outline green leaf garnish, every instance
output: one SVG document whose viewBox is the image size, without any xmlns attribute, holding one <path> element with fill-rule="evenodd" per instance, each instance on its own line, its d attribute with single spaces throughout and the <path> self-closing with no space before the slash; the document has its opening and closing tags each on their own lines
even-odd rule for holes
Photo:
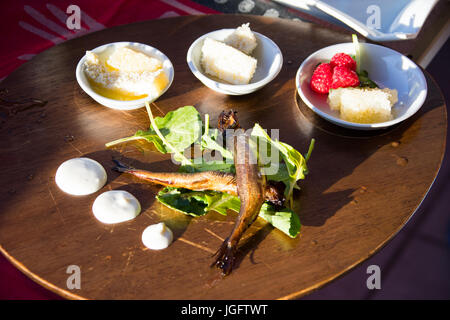
<svg viewBox="0 0 450 320">
<path fill-rule="evenodd" d="M 269 145 L 271 152 L 279 152 L 279 159 L 283 159 L 285 165 L 286 171 L 279 171 L 284 169 L 280 163 L 277 174 L 267 177 L 270 179 L 284 182 L 286 186 L 285 195 L 287 201 L 292 201 L 292 193 L 297 184 L 298 180 L 304 179 L 308 171 L 305 158 L 295 149 L 291 146 L 285 143 L 276 140 L 272 140 L 266 132 L 259 124 L 255 124 L 251 136 L 253 137 L 257 137 L 259 143 L 265 143 Z M 314 139 L 313 139 L 310 146 L 308 154 L 308 159 L 312 151 L 314 144 Z M 261 161 L 263 164 L 267 163 L 268 158 Z M 266 171 L 263 168 L 262 172 Z"/>
<path fill-rule="evenodd" d="M 357 72 L 360 83 L 360 87 L 379 88 L 379 87 L 375 82 L 370 79 L 367 71 L 365 70 L 363 70 L 359 73 L 358 74 Z"/>
<path fill-rule="evenodd" d="M 167 187 L 160 191 L 159 191 L 156 197 L 158 201 L 170 208 L 188 215 L 196 217 L 206 214 L 209 210 L 207 208 L 208 205 L 205 199 L 205 192 L 198 192 L 187 190 L 187 189 Z"/>
<path fill-rule="evenodd" d="M 204 215 L 210 211 L 215 211 L 226 216 L 228 209 L 239 213 L 240 207 L 240 199 L 236 196 L 225 193 L 210 191 L 192 191 L 184 189 L 166 187 L 158 193 L 157 198 L 160 202 L 168 207 L 184 214 L 196 217 Z M 301 225 L 297 214 L 287 208 L 283 208 L 279 209 L 269 203 L 264 203 L 261 208 L 259 216 L 265 220 L 270 224 L 292 238 L 296 237 L 300 231 Z"/>
<path fill-rule="evenodd" d="M 202 124 L 200 115 L 196 109 L 192 106 L 185 106 L 169 112 L 163 117 L 159 117 L 153 118 L 150 107 L 146 105 L 149 116 L 151 123 L 149 130 L 145 131 L 139 130 L 133 136 L 120 139 L 107 143 L 106 146 L 108 147 L 125 142 L 142 139 L 154 144 L 157 149 L 162 153 L 175 153 L 178 157 L 184 150 L 192 145 L 201 136 Z M 184 155 L 181 159 L 186 162 Z"/>
<path fill-rule="evenodd" d="M 179 167 L 179 172 L 192 173 L 196 172 L 213 171 L 218 171 L 230 173 L 235 173 L 235 168 L 233 163 L 226 162 L 222 161 L 206 161 L 202 158 L 198 159 L 193 159 L 191 164 L 183 165 Z"/>
<path fill-rule="evenodd" d="M 232 161 L 233 160 L 233 156 L 232 152 L 228 150 L 218 142 L 218 138 L 222 137 L 218 129 L 209 129 L 209 115 L 205 113 L 205 128 L 204 133 L 201 138 L 201 150 L 207 150 L 205 149 L 219 151 L 223 157 Z"/>
<path fill-rule="evenodd" d="M 356 72 L 359 73 L 360 71 L 361 55 L 360 51 L 360 47 L 357 36 L 356 34 L 352 34 L 352 39 L 354 46 L 355 54 L 356 68 Z"/>
<path fill-rule="evenodd" d="M 264 203 L 260 211 L 259 216 L 265 220 L 273 226 L 292 238 L 295 238 L 299 233 L 301 228 L 301 224 L 298 215 L 291 210 L 287 208 L 277 209 L 272 205 L 268 203 Z"/>
</svg>

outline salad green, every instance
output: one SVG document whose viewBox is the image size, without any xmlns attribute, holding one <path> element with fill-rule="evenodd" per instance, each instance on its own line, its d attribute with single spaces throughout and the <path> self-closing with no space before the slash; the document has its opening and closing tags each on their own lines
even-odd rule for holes
<svg viewBox="0 0 450 320">
<path fill-rule="evenodd" d="M 356 62 L 356 72 L 358 76 L 360 83 L 360 87 L 379 88 L 377 84 L 369 78 L 368 72 L 365 70 L 361 70 L 361 51 L 357 35 L 356 34 L 352 34 L 352 40 L 354 47 L 355 51 L 355 55 L 353 57 Z"/>
<path fill-rule="evenodd" d="M 148 131 L 138 131 L 135 135 L 110 142 L 106 144 L 107 147 L 132 140 L 143 139 L 154 144 L 158 151 L 165 153 L 171 153 L 180 164 L 179 171 L 188 173 L 204 171 L 219 171 L 231 173 L 235 173 L 233 161 L 233 152 L 227 149 L 220 144 L 221 134 L 217 129 L 209 129 L 209 115 L 205 115 L 205 122 L 203 126 L 200 114 L 193 106 L 182 107 L 168 113 L 163 117 L 154 118 L 149 105 L 146 103 L 147 110 L 151 125 Z M 251 132 L 251 138 L 257 142 L 258 150 L 267 150 L 267 152 L 258 152 L 258 162 L 261 166 L 261 172 L 265 175 L 267 180 L 278 181 L 285 183 L 285 197 L 291 208 L 284 207 L 280 208 L 268 202 L 264 203 L 258 215 L 273 226 L 291 237 L 296 237 L 300 231 L 301 225 L 298 215 L 292 211 L 292 197 L 293 189 L 298 188 L 297 181 L 305 178 L 308 172 L 307 163 L 314 146 L 314 139 L 312 139 L 307 155 L 303 157 L 301 153 L 288 144 L 272 139 L 259 124 L 255 124 Z M 159 202 L 172 209 L 194 217 L 202 216 L 213 210 L 225 216 L 228 210 L 239 212 L 240 208 L 240 201 L 239 197 L 225 193 L 214 191 L 194 191 L 181 188 L 166 187 L 158 193 L 156 197 Z M 203 158 L 188 159 L 182 154 L 185 149 L 194 146 L 200 147 L 202 151 L 211 150 L 220 152 L 221 160 L 208 161 Z"/>
</svg>

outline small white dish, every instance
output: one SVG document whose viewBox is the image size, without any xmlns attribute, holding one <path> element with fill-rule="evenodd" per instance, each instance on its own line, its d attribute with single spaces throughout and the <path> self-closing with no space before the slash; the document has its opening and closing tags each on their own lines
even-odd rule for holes
<svg viewBox="0 0 450 320">
<path fill-rule="evenodd" d="M 76 75 L 77 81 L 81 88 L 92 98 L 100 104 L 113 109 L 124 110 L 131 110 L 140 108 L 144 106 L 146 102 L 150 103 L 154 101 L 167 91 L 173 82 L 174 74 L 174 69 L 171 62 L 167 56 L 157 49 L 145 44 L 134 42 L 116 42 L 103 45 L 96 48 L 91 51 L 97 54 L 114 48 L 123 47 L 128 47 L 158 59 L 163 62 L 163 70 L 166 74 L 169 81 L 166 87 L 158 97 L 146 97 L 141 99 L 125 101 L 111 99 L 103 96 L 95 92 L 91 87 L 84 72 L 84 63 L 86 58 L 85 54 L 78 63 L 76 70 Z"/>
<path fill-rule="evenodd" d="M 365 43 L 360 43 L 361 61 L 361 70 L 367 70 L 370 78 L 382 88 L 396 89 L 398 92 L 398 101 L 393 107 L 394 119 L 386 122 L 367 124 L 356 123 L 350 122 L 340 119 L 339 112 L 331 110 L 327 102 L 328 95 L 315 93 L 310 87 L 310 80 L 314 70 L 318 63 L 329 62 L 334 54 L 342 52 L 352 55 L 355 55 L 353 43 L 342 43 L 323 48 L 310 55 L 301 65 L 298 70 L 296 76 L 296 88 L 301 98 L 309 108 L 313 110 L 317 115 L 337 125 L 348 128 L 363 130 L 373 130 L 386 128 L 405 120 L 415 114 L 423 104 L 427 95 L 427 85 L 425 77 L 420 68 L 413 62 L 405 56 L 391 49 L 377 45 Z"/>
<path fill-rule="evenodd" d="M 201 56 L 201 51 L 204 40 L 208 37 L 220 41 L 224 41 L 226 37 L 232 33 L 235 29 L 221 29 L 205 34 L 193 42 L 187 53 L 187 63 L 194 76 L 198 78 L 204 85 L 217 92 L 229 95 L 245 95 L 256 91 L 262 88 L 276 77 L 280 71 L 283 63 L 283 59 L 281 51 L 277 45 L 269 38 L 257 32 L 254 32 L 257 42 L 257 46 L 251 54 L 251 56 L 257 59 L 257 65 L 255 73 L 249 84 L 241 85 L 237 85 L 216 81 L 204 72 L 200 62 Z"/>
</svg>

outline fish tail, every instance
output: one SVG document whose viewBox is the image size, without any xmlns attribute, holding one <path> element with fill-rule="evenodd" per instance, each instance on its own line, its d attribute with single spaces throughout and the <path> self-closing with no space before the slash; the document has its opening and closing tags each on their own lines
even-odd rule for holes
<svg viewBox="0 0 450 320">
<path fill-rule="evenodd" d="M 224 276 L 230 274 L 233 268 L 235 259 L 236 250 L 236 246 L 231 244 L 228 237 L 222 244 L 218 251 L 213 255 L 216 257 L 215 261 L 211 265 L 211 267 L 215 266 L 220 269 L 221 269 Z"/>
<path fill-rule="evenodd" d="M 112 160 L 116 165 L 116 166 L 112 168 L 112 170 L 123 173 L 123 172 L 127 172 L 132 169 L 131 167 L 124 164 L 118 160 L 114 159 Z"/>
</svg>

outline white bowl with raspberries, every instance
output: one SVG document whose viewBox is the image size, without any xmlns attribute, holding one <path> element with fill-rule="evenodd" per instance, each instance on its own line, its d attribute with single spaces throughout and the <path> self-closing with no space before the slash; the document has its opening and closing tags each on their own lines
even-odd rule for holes
<svg viewBox="0 0 450 320">
<path fill-rule="evenodd" d="M 362 130 L 373 130 L 386 128 L 405 120 L 415 114 L 423 104 L 427 95 L 427 85 L 425 77 L 421 69 L 407 57 L 396 51 L 379 45 L 364 43 L 359 43 L 360 56 L 360 66 L 356 71 L 355 50 L 355 43 L 343 43 L 326 47 L 315 52 L 305 59 L 297 71 L 296 80 L 296 87 L 299 94 L 304 103 L 319 116 L 337 125 L 348 128 Z M 335 90 L 339 88 L 359 87 L 360 83 L 368 86 L 377 85 L 380 89 L 387 88 L 397 90 L 398 100 L 392 107 L 392 114 L 390 120 L 372 123 L 360 123 L 346 120 L 340 112 L 330 107 L 330 100 L 328 100 L 328 90 Z M 362 75 L 364 69 L 367 73 Z M 369 91 L 373 90 L 366 87 Z"/>
</svg>

